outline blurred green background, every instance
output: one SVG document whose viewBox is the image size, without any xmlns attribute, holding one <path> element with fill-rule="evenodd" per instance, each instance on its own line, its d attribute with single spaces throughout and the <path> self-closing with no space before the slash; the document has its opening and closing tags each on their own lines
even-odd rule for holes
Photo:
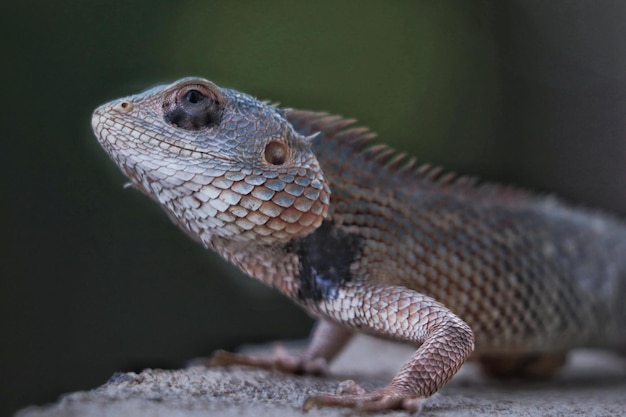
<svg viewBox="0 0 626 417">
<path fill-rule="evenodd" d="M 101 151 L 90 130 L 90 112 L 104 101 L 191 74 L 289 106 L 329 111 L 356 118 L 379 133 L 382 140 L 427 161 L 470 174 L 557 193 L 572 201 L 626 214 L 626 2 L 610 0 L 584 1 L 378 1 L 254 2 L 178 1 L 24 1 L 0 5 L 2 60 L 0 131 L 0 416 L 27 405 L 53 401 L 64 392 L 96 387 L 116 371 L 140 370 L 144 367 L 179 367 L 188 359 L 247 342 L 306 337 L 312 322 L 303 312 L 273 291 L 243 276 L 179 232 L 153 202 L 133 190 L 121 188 L 126 180 Z"/>
</svg>

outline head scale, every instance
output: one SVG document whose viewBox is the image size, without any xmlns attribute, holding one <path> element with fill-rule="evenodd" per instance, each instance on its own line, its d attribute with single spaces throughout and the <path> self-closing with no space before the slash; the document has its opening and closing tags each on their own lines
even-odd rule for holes
<svg viewBox="0 0 626 417">
<path fill-rule="evenodd" d="M 135 186 L 159 202 L 177 223 L 195 238 L 210 246 L 215 237 L 249 242 L 272 243 L 305 236 L 319 226 L 327 213 L 330 193 L 317 160 L 310 148 L 310 140 L 295 131 L 285 118 L 281 110 L 239 92 L 220 88 L 205 79 L 187 78 L 166 86 L 157 86 L 140 94 L 113 101 L 96 109 L 91 123 L 100 143 Z"/>
</svg>

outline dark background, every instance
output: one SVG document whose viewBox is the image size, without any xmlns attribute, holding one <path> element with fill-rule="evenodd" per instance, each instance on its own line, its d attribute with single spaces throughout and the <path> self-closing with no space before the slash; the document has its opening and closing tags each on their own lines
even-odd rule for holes
<svg viewBox="0 0 626 417">
<path fill-rule="evenodd" d="M 94 388 L 116 371 L 139 370 L 146 366 L 175 367 L 194 357 L 247 342 L 307 336 L 311 322 L 299 309 L 270 289 L 244 277 L 178 231 L 156 205 L 134 190 L 121 188 L 125 180 L 98 145 L 90 130 L 90 111 L 105 101 L 184 76 L 197 75 L 287 106 L 323 110 L 358 118 L 395 147 L 454 170 L 559 194 L 571 201 L 626 214 L 626 2 L 612 0 L 582 1 L 365 1 L 267 2 L 155 1 L 42 1 L 4 2 L 0 8 L 2 61 L 0 133 L 0 416 L 27 405 L 53 401 L 63 392 Z"/>
</svg>

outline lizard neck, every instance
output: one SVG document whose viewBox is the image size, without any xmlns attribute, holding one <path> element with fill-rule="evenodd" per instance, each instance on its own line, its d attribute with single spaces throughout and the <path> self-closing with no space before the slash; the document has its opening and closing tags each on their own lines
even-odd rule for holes
<svg viewBox="0 0 626 417">
<path fill-rule="evenodd" d="M 246 242 L 215 237 L 211 241 L 209 246 L 224 258 L 236 266 L 248 275 L 276 288 L 287 296 L 292 297 L 297 293 L 297 279 L 300 262 L 298 254 L 289 249 L 289 244 L 282 245 Z"/>
<path fill-rule="evenodd" d="M 316 304 L 321 300 L 336 297 L 338 290 L 353 279 L 353 269 L 358 265 L 361 258 L 364 245 L 363 236 L 349 232 L 339 227 L 328 219 L 313 232 L 303 237 L 299 237 L 283 244 L 245 243 L 234 240 L 217 238 L 212 241 L 212 248 L 249 275 L 274 287 L 307 308 Z"/>
</svg>

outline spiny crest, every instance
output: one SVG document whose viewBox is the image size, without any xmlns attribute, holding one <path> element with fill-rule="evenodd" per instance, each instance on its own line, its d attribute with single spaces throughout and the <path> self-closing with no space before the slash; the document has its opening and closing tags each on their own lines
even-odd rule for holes
<svg viewBox="0 0 626 417">
<path fill-rule="evenodd" d="M 449 188 L 461 193 L 479 194 L 487 196 L 496 196 L 507 199 L 526 198 L 533 194 L 516 187 L 503 185 L 487 182 L 480 182 L 477 177 L 462 176 L 450 171 L 446 171 L 441 167 L 428 164 L 418 164 L 416 159 L 383 144 L 371 144 L 377 135 L 365 127 L 349 127 L 357 121 L 353 119 L 348 119 L 325 112 L 318 112 L 290 109 L 285 109 L 285 116 L 288 120 L 299 133 L 306 136 L 321 134 L 325 140 L 333 140 L 340 146 L 348 147 L 356 153 L 360 154 L 373 168 L 386 171 L 391 175 L 402 181 L 406 181 L 407 186 L 414 184 L 421 189 L 425 187 Z"/>
<path fill-rule="evenodd" d="M 280 102 L 273 101 L 269 100 L 261 100 L 261 103 L 266 105 L 272 107 L 279 109 L 280 107 Z"/>
</svg>

